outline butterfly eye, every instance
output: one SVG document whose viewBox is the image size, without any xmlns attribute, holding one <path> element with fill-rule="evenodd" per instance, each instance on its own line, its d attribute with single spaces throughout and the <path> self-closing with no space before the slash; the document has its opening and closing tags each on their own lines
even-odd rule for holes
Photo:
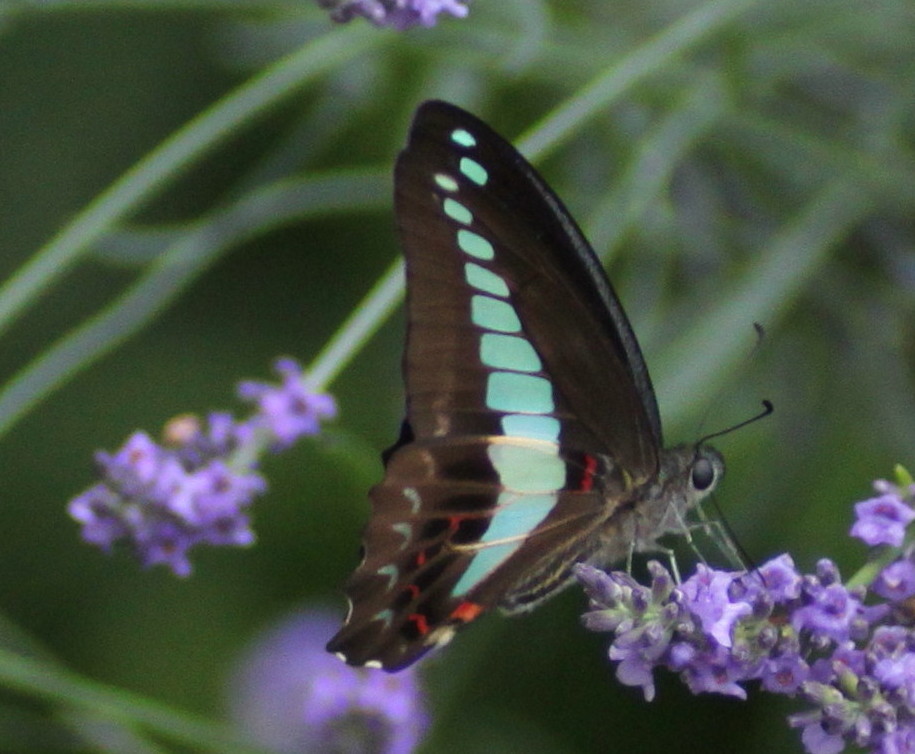
<svg viewBox="0 0 915 754">
<path fill-rule="evenodd" d="M 715 480 L 715 470 L 711 462 L 705 458 L 698 458 L 693 465 L 691 478 L 693 487 L 699 491 L 703 491 L 709 488 Z"/>
</svg>

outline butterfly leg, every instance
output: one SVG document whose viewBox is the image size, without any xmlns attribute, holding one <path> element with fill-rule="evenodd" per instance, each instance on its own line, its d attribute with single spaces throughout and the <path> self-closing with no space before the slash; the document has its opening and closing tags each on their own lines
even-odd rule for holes
<svg viewBox="0 0 915 754">
<path fill-rule="evenodd" d="M 726 524 L 720 520 L 709 519 L 700 513 L 701 521 L 690 525 L 691 530 L 702 530 L 725 557 L 731 567 L 741 570 L 745 569 L 748 558 L 743 553 Z"/>
</svg>

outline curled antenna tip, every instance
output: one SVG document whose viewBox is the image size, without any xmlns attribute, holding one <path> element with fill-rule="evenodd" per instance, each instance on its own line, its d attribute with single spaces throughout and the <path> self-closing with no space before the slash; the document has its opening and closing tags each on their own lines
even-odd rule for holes
<svg viewBox="0 0 915 754">
<path fill-rule="evenodd" d="M 705 435 L 696 444 L 701 445 L 710 439 L 729 433 L 753 423 L 770 415 L 774 412 L 774 406 L 772 402 L 767 399 L 762 399 L 763 411 L 749 418 L 722 430 Z"/>
</svg>

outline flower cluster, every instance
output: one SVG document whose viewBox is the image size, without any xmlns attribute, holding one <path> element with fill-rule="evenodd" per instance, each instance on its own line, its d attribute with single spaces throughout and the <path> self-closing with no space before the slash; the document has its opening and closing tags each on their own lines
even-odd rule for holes
<svg viewBox="0 0 915 754">
<path fill-rule="evenodd" d="M 843 585 L 837 568 L 830 560 L 819 561 L 815 574 L 799 574 L 788 554 L 779 556 L 753 571 L 724 572 L 700 564 L 696 573 L 679 586 L 659 563 L 650 563 L 651 586 L 640 585 L 627 573 L 604 573 L 588 565 L 577 565 L 577 574 L 590 599 L 590 610 L 582 618 L 587 629 L 614 633 L 608 656 L 619 663 L 616 674 L 623 684 L 640 686 L 649 701 L 655 693 L 653 670 L 662 666 L 680 674 L 693 693 L 714 692 L 746 699 L 745 683 L 757 680 L 766 691 L 803 698 L 812 708 L 789 719 L 791 726 L 802 728 L 802 741 L 810 754 L 837 754 L 849 743 L 883 754 L 915 751 L 915 611 L 910 601 L 915 593 L 914 546 L 907 542 L 906 525 L 914 519 L 915 487 L 907 473 L 900 469 L 898 485 L 879 481 L 875 486 L 880 496 L 856 505 L 857 520 L 851 532 L 870 544 L 891 544 L 895 549 L 884 553 L 879 568 L 870 568 L 872 587 Z"/>
<path fill-rule="evenodd" d="M 255 497 L 266 490 L 266 482 L 255 469 L 259 458 L 267 451 L 286 448 L 303 435 L 317 433 L 320 420 L 334 415 L 335 407 L 331 397 L 310 392 L 300 369 L 292 360 L 282 359 L 275 366 L 284 381 L 279 386 L 248 382 L 240 385 L 238 394 L 258 407 L 247 420 L 237 421 L 227 413 L 212 413 L 205 423 L 193 416 L 176 417 L 166 426 L 162 445 L 143 432 L 135 432 L 116 453 L 97 452 L 96 460 L 102 480 L 69 502 L 68 512 L 82 527 L 83 540 L 109 551 L 118 540 L 130 541 L 143 565 L 166 564 L 180 577 L 192 572 L 187 552 L 197 544 L 245 546 L 255 541 L 246 510 Z"/>
<path fill-rule="evenodd" d="M 445 12 L 460 18 L 466 17 L 469 9 L 463 4 L 467 0 L 319 0 L 320 4 L 331 9 L 331 18 L 338 22 L 347 22 L 357 16 L 362 16 L 378 26 L 387 26 L 401 31 L 419 25 L 430 27 L 436 24 L 438 14 Z"/>
<path fill-rule="evenodd" d="M 335 616 L 312 612 L 294 616 L 266 633 L 242 658 L 230 685 L 230 707 L 236 724 L 255 742 L 277 752 L 346 752 L 350 754 L 408 754 L 416 748 L 429 724 L 415 670 L 411 668 L 394 675 L 382 671 L 347 666 L 325 651 L 324 646 L 340 622 Z"/>
</svg>

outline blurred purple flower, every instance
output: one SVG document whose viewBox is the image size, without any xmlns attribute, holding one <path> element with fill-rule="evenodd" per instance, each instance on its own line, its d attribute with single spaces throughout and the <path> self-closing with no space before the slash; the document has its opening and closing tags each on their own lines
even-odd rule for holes
<svg viewBox="0 0 915 754">
<path fill-rule="evenodd" d="M 275 362 L 275 369 L 282 378 L 282 385 L 249 381 L 241 382 L 238 387 L 238 395 L 243 400 L 256 403 L 259 410 L 249 423 L 256 428 L 262 427 L 272 434 L 275 449 L 286 449 L 303 436 L 316 434 L 320 427 L 320 420 L 333 418 L 336 413 L 335 403 L 329 395 L 314 392 L 309 386 L 300 366 L 293 359 L 283 358 Z"/>
<path fill-rule="evenodd" d="M 265 479 L 255 470 L 261 456 L 268 450 L 286 448 L 299 437 L 319 431 L 319 420 L 334 414 L 334 403 L 329 396 L 309 393 L 299 367 L 289 360 L 281 360 L 276 367 L 284 381 L 279 387 L 247 382 L 239 391 L 258 403 L 258 410 L 245 421 L 237 421 L 226 413 L 212 413 L 205 423 L 190 414 L 174 418 L 166 425 L 161 446 L 144 432 L 135 432 L 114 455 L 100 451 L 96 455 L 101 481 L 70 501 L 67 512 L 82 525 L 82 539 L 109 552 L 118 540 L 130 543 L 144 566 L 165 564 L 178 576 L 188 576 L 192 570 L 187 552 L 196 545 L 249 546 L 255 539 L 246 510 L 253 500 L 268 489 Z"/>
<path fill-rule="evenodd" d="M 902 544 L 906 527 L 915 517 L 915 511 L 894 493 L 890 493 L 855 504 L 855 512 L 857 519 L 850 531 L 851 536 L 858 538 L 871 546 L 885 544 L 897 547 Z"/>
<path fill-rule="evenodd" d="M 319 4 L 331 10 L 331 18 L 337 22 L 347 22 L 358 16 L 364 17 L 377 26 L 386 26 L 401 31 L 419 25 L 430 27 L 436 24 L 438 13 L 448 13 L 455 17 L 464 18 L 469 12 L 465 4 L 468 0 L 319 0 Z"/>
<path fill-rule="evenodd" d="M 915 622 L 911 600 L 915 593 L 915 565 L 908 547 L 880 571 L 866 571 L 873 585 L 870 594 L 865 586 L 845 587 L 835 564 L 823 558 L 813 574 L 800 575 L 789 556 L 783 554 L 751 572 L 724 572 L 700 565 L 695 574 L 678 586 L 660 563 L 649 563 L 652 585 L 641 586 L 625 572 L 604 573 L 588 565 L 576 566 L 576 573 L 590 599 L 590 609 L 583 617 L 583 624 L 592 630 L 613 632 L 609 658 L 619 662 L 616 675 L 624 684 L 640 686 L 648 700 L 654 695 L 654 669 L 663 667 L 678 673 L 694 693 L 711 691 L 745 699 L 747 682 L 759 681 L 764 690 L 802 698 L 812 709 L 789 717 L 789 724 L 802 729 L 801 740 L 810 754 L 836 754 L 850 744 L 881 754 L 915 752 Z M 900 484 L 875 483 L 881 497 L 855 506 L 859 523 L 877 535 L 867 540 L 885 546 L 889 531 L 893 542 L 904 544 L 915 490 L 907 473 L 899 469 Z"/>
<path fill-rule="evenodd" d="M 429 723 L 418 678 L 411 668 L 394 675 L 381 671 L 347 666 L 325 651 L 325 644 L 338 628 L 338 618 L 321 612 L 310 612 L 293 616 L 266 632 L 241 656 L 229 687 L 230 712 L 234 722 L 256 743 L 282 753 L 323 752 L 330 754 L 409 754 L 419 745 Z"/>
</svg>

